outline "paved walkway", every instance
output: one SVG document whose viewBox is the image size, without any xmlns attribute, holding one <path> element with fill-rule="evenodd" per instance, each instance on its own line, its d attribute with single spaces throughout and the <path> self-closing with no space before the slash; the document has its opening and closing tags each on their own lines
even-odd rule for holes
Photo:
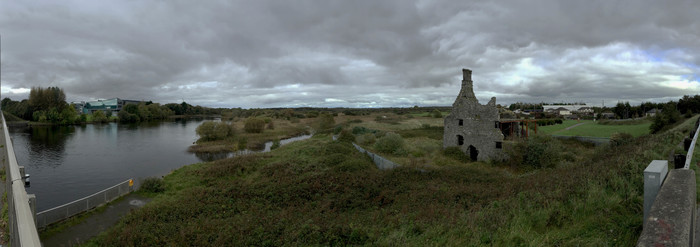
<svg viewBox="0 0 700 247">
<path fill-rule="evenodd" d="M 121 201 L 109 205 L 103 212 L 92 215 L 80 224 L 70 227 L 62 232 L 56 234 L 45 239 L 41 239 L 43 245 L 48 247 L 57 246 L 74 246 L 85 242 L 117 223 L 121 217 L 122 217 L 132 210 L 137 209 L 143 206 L 152 199 L 147 198 L 131 193 L 133 194 L 126 195 Z"/>
<path fill-rule="evenodd" d="M 552 135 L 554 134 L 568 130 L 569 130 L 578 126 L 585 124 L 588 124 L 584 122 L 585 123 L 580 123 L 567 127 L 564 129 L 553 132 Z"/>
</svg>

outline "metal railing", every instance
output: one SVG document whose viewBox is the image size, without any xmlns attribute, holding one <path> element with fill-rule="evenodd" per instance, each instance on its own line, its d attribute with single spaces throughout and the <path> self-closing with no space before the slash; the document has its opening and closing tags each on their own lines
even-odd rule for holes
<svg viewBox="0 0 700 247">
<path fill-rule="evenodd" d="M 12 144 L 4 116 L 0 111 L 4 138 L 4 143 L 6 155 L 6 186 L 9 223 L 8 224 L 10 235 L 10 242 L 12 246 L 41 246 L 32 208 L 29 201 L 29 196 L 27 195 Z"/>
<path fill-rule="evenodd" d="M 112 201 L 131 192 L 133 188 L 133 179 L 129 179 L 116 185 L 96 193 L 63 205 L 59 206 L 37 213 L 36 217 L 37 219 L 37 227 L 42 228 L 54 223 L 64 220 L 76 215 Z"/>
</svg>

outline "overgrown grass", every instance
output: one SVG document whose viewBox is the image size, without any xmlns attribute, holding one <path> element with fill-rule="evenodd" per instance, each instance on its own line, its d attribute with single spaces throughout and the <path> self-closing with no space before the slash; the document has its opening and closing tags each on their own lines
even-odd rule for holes
<svg viewBox="0 0 700 247">
<path fill-rule="evenodd" d="M 651 160 L 666 159 L 668 152 L 687 134 L 689 123 L 678 129 L 656 135 L 643 136 L 626 145 L 615 147 L 587 147 L 586 157 L 578 162 L 564 164 L 551 169 L 541 169 L 521 174 L 504 168 L 478 163 L 426 167 L 421 170 L 405 167 L 387 171 L 378 171 L 367 157 L 359 154 L 348 143 L 334 142 L 325 135 L 283 146 L 270 153 L 246 156 L 184 167 L 165 177 L 165 191 L 143 208 L 128 215 L 115 227 L 100 235 L 92 244 L 101 246 L 236 245 L 347 245 L 414 246 L 437 245 L 465 246 L 474 245 L 519 246 L 597 245 L 612 246 L 631 246 L 635 244 L 642 227 L 642 204 L 643 186 L 641 174 Z M 407 146 L 414 139 L 438 141 L 429 137 L 407 138 Z"/>
</svg>

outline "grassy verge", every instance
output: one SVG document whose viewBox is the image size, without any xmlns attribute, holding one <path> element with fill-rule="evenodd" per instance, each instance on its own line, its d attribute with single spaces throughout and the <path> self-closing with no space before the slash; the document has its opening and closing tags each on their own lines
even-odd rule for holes
<svg viewBox="0 0 700 247">
<path fill-rule="evenodd" d="M 89 243 L 96 246 L 242 245 L 345 245 L 414 246 L 437 245 L 464 246 L 479 245 L 516 246 L 571 246 L 575 245 L 634 246 L 641 230 L 643 192 L 642 171 L 651 160 L 664 159 L 688 131 L 692 123 L 686 122 L 677 128 L 661 134 L 640 137 L 630 144 L 617 147 L 578 147 L 588 151 L 583 159 L 563 164 L 551 169 L 542 169 L 521 173 L 483 163 L 457 164 L 429 167 L 420 170 L 404 167 L 387 171 L 378 171 L 367 157 L 359 154 L 350 144 L 334 142 L 325 135 L 283 146 L 270 153 L 245 156 L 182 167 L 164 178 L 166 190 L 143 208 L 128 215 L 117 225 Z M 424 140 L 437 140 L 417 135 Z"/>
</svg>

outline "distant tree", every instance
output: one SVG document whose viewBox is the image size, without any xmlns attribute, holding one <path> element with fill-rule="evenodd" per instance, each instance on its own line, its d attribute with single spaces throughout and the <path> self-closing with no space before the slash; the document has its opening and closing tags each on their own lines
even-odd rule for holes
<svg viewBox="0 0 700 247">
<path fill-rule="evenodd" d="M 77 112 L 73 105 L 68 106 L 70 107 L 65 107 L 62 112 L 61 110 L 60 117 L 61 121 L 59 122 L 62 124 L 73 124 L 77 122 L 79 117 Z"/>
<path fill-rule="evenodd" d="M 433 118 L 442 118 L 442 115 L 440 111 L 436 109 L 435 108 L 431 114 Z"/>
<path fill-rule="evenodd" d="M 103 111 L 99 110 L 93 112 L 92 117 L 93 122 L 100 123 L 104 123 L 108 121 L 108 119 Z"/>
</svg>

